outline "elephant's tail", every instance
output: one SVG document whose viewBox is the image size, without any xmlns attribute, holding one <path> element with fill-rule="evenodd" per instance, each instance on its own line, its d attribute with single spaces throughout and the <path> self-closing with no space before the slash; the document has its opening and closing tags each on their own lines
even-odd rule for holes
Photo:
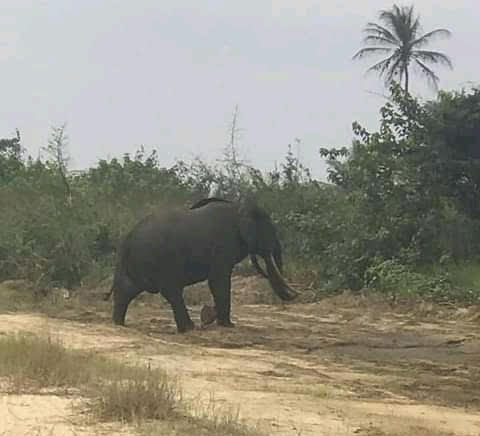
<svg viewBox="0 0 480 436">
<path fill-rule="evenodd" d="M 103 294 L 103 300 L 108 301 L 113 293 L 116 286 L 118 282 L 119 274 L 124 269 L 125 265 L 126 244 L 125 240 L 128 238 L 128 234 L 124 241 L 121 242 L 117 248 L 117 256 L 115 268 L 113 275 L 113 282 L 111 287 L 109 291 Z"/>
</svg>

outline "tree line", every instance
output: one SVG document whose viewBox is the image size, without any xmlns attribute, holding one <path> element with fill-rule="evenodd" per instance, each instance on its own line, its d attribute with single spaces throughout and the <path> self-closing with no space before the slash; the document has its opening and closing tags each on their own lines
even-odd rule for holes
<svg viewBox="0 0 480 436">
<path fill-rule="evenodd" d="M 280 230 L 287 258 L 287 274 L 311 279 L 323 290 L 401 287 L 396 281 L 409 279 L 414 284 L 402 283 L 405 288 L 423 286 L 429 292 L 450 292 L 452 287 L 444 268 L 439 271 L 437 267 L 476 261 L 480 248 L 480 89 L 440 92 L 437 99 L 421 103 L 395 83 L 390 88 L 391 99 L 380 109 L 380 126 L 378 132 L 369 132 L 357 123 L 353 123 L 354 140 L 351 148 L 320 148 L 320 153 L 328 162 L 328 184 L 314 180 L 307 169 L 294 155 L 290 147 L 278 169 L 264 172 L 237 160 L 215 165 L 198 160 L 177 163 L 170 168 L 162 167 L 155 152 L 148 154 L 141 147 L 136 154 L 105 160 L 79 174 L 67 173 L 57 148 L 63 147 L 64 131 L 54 130 L 51 153 L 44 160 L 24 157 L 19 136 L 0 141 L 0 278 L 28 278 L 42 286 L 53 284 L 74 287 L 108 276 L 118 241 L 132 224 L 154 208 L 175 205 L 187 205 L 211 193 L 233 199 L 253 193 L 271 213 Z"/>
</svg>

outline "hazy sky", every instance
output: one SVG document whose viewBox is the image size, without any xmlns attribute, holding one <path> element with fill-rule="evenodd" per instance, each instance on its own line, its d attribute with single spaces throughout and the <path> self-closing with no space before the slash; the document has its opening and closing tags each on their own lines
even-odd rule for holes
<svg viewBox="0 0 480 436">
<path fill-rule="evenodd" d="M 370 62 L 352 62 L 351 57 L 361 45 L 361 30 L 367 21 L 376 20 L 377 10 L 391 7 L 392 2 L 379 0 L 271 0 L 135 0 L 34 0 L 0 0 L 0 137 L 14 136 L 15 127 L 20 129 L 24 145 L 33 156 L 46 144 L 50 127 L 67 122 L 72 169 L 93 165 L 98 159 L 133 152 L 143 143 L 148 149 L 156 148 L 164 165 L 172 165 L 176 158 L 188 159 L 197 154 L 209 160 L 219 157 L 228 137 L 228 127 L 235 105 L 239 105 L 239 125 L 243 130 L 239 144 L 242 155 L 262 169 L 270 168 L 285 155 L 288 143 L 301 138 L 300 157 L 316 176 L 323 177 L 325 166 L 318 154 L 319 147 L 349 145 L 352 139 L 351 124 L 354 119 L 369 127 L 375 127 L 382 98 L 371 93 L 383 92 L 381 81 L 374 76 L 365 76 L 364 71 Z M 451 40 L 440 40 L 429 46 L 451 55 L 455 66 L 453 73 L 444 68 L 438 69 L 442 88 L 457 88 L 479 80 L 480 60 L 478 54 L 480 0 L 419 0 L 414 3 L 425 31 L 447 26 L 453 33 Z M 429 98 L 434 95 L 414 77 L 412 91 Z"/>
</svg>

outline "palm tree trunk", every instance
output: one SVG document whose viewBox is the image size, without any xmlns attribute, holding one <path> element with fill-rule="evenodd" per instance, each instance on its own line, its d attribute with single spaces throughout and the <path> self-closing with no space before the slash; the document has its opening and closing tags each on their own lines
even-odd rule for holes
<svg viewBox="0 0 480 436">
<path fill-rule="evenodd" d="M 409 67 L 405 66 L 405 93 L 408 94 L 409 90 L 409 77 L 408 68 Z"/>
</svg>

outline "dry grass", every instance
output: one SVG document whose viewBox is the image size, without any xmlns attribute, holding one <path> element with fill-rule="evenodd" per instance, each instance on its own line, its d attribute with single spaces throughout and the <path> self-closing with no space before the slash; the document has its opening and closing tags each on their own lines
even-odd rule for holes
<svg viewBox="0 0 480 436">
<path fill-rule="evenodd" d="M 63 389 L 67 391 L 74 389 L 89 399 L 90 409 L 101 420 L 119 420 L 129 422 L 137 422 L 147 419 L 164 419 L 174 412 L 179 393 L 176 383 L 171 382 L 163 371 L 140 367 L 130 367 L 91 353 L 68 350 L 59 342 L 53 340 L 49 337 L 45 339 L 29 335 L 17 334 L 0 338 L 0 376 L 7 378 L 9 385 L 14 392 L 33 391 L 45 388 Z"/>
<path fill-rule="evenodd" d="M 204 436 L 259 436 L 263 434 L 258 431 L 237 422 L 230 421 L 228 417 L 223 418 L 220 423 L 218 416 L 215 423 L 209 420 L 202 420 L 197 418 L 185 417 L 185 419 L 176 421 L 158 422 L 141 427 L 140 431 L 143 436 L 183 436 L 187 435 Z"/>
<path fill-rule="evenodd" d="M 34 336 L 25 334 L 7 335 L 0 339 L 0 376 L 7 377 L 12 387 L 18 392 L 26 390 L 38 389 L 50 387 L 56 388 L 67 387 L 78 387 L 92 382 L 94 378 L 100 377 L 102 372 L 106 372 L 106 362 L 90 354 L 68 351 L 58 342 L 53 341 L 50 337 L 46 339 L 40 339 Z"/>
<path fill-rule="evenodd" d="M 200 436 L 266 436 L 266 434 L 255 428 L 245 425 L 240 418 L 238 409 L 225 408 L 218 406 L 212 396 L 207 406 L 189 406 L 190 416 L 185 416 L 183 421 L 163 423 L 157 422 L 142 428 L 142 435 L 149 436 L 182 436 L 188 434 L 192 434 Z"/>
<path fill-rule="evenodd" d="M 50 337 L 45 338 L 24 334 L 0 336 L 0 377 L 7 382 L 2 385 L 2 389 L 12 393 L 35 393 L 47 388 L 54 389 L 57 394 L 75 393 L 85 398 L 84 405 L 96 421 L 117 421 L 136 424 L 137 431 L 148 436 L 163 435 L 181 435 L 186 434 L 222 436 L 257 436 L 259 433 L 241 424 L 237 414 L 225 413 L 214 408 L 198 409 L 194 411 L 181 401 L 181 393 L 178 383 L 170 379 L 163 371 L 142 366 L 130 367 L 90 352 L 70 350 L 66 349 L 61 342 L 54 340 Z"/>
<path fill-rule="evenodd" d="M 54 288 L 47 291 L 41 291 L 35 288 L 35 285 L 28 281 L 24 280 L 9 280 L 0 283 L 0 313 L 19 311 L 36 311 L 48 314 L 54 314 L 73 305 L 74 299 L 65 299 L 66 290 L 58 288 Z"/>
<path fill-rule="evenodd" d="M 142 368 L 137 368 L 125 376 L 117 379 L 109 380 L 100 387 L 101 395 L 96 396 L 91 405 L 93 413 L 101 420 L 105 421 L 116 420 L 139 423 L 146 420 L 164 420 L 176 416 L 176 410 L 179 404 L 179 396 L 177 387 L 163 374 L 156 370 L 146 370 Z"/>
</svg>

